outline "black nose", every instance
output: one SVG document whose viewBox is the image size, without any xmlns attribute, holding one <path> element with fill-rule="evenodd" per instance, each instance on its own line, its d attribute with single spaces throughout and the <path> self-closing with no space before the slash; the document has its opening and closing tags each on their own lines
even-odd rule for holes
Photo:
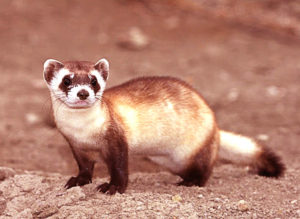
<svg viewBox="0 0 300 219">
<path fill-rule="evenodd" d="M 87 98 L 89 95 L 88 91 L 87 91 L 83 89 L 81 90 L 77 93 L 77 97 L 78 96 L 80 100 L 84 100 L 87 99 Z"/>
</svg>

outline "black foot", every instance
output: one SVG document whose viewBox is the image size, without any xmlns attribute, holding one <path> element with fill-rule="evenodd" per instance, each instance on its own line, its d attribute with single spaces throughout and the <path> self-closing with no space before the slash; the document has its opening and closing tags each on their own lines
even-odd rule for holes
<svg viewBox="0 0 300 219">
<path fill-rule="evenodd" d="M 117 192 L 119 192 L 121 194 L 125 192 L 126 188 L 126 186 L 116 185 L 111 184 L 113 183 L 104 183 L 100 185 L 97 188 L 97 190 L 103 193 L 107 193 L 111 195 L 113 195 Z"/>
<path fill-rule="evenodd" d="M 86 184 L 88 184 L 92 182 L 92 179 L 84 176 L 80 176 L 80 175 L 76 177 L 71 177 L 66 184 L 65 187 L 67 189 L 77 186 L 82 186 Z"/>
</svg>

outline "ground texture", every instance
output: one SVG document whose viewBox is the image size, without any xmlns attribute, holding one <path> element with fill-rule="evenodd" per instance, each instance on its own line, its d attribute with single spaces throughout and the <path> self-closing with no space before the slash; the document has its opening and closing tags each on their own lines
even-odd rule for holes
<svg viewBox="0 0 300 219">
<path fill-rule="evenodd" d="M 2 0 L 0 11 L 0 167 L 0 218 L 105 218 L 109 217 L 154 218 L 223 218 L 227 217 L 246 218 L 300 218 L 300 165 L 299 161 L 300 119 L 300 61 L 299 3 L 295 1 L 266 0 L 262 1 L 212 1 L 198 0 L 154 1 L 132 0 L 74 1 Z M 42 78 L 42 64 L 48 57 L 60 60 L 85 60 L 96 61 L 104 56 L 110 61 L 111 67 L 109 87 L 138 76 L 157 75 L 168 75 L 178 77 L 192 84 L 206 99 L 215 112 L 220 128 L 251 136 L 280 154 L 287 167 L 285 176 L 277 180 L 251 175 L 246 168 L 225 164 L 216 166 L 212 176 L 205 187 L 179 187 L 175 185 L 179 178 L 139 157 L 131 157 L 129 187 L 125 194 L 112 196 L 96 192 L 97 185 L 107 180 L 107 172 L 103 163 L 97 166 L 93 183 L 81 188 L 76 187 L 66 191 L 63 187 L 69 177 L 76 174 L 77 168 L 67 144 L 54 127 L 49 114 L 49 95 Z"/>
</svg>

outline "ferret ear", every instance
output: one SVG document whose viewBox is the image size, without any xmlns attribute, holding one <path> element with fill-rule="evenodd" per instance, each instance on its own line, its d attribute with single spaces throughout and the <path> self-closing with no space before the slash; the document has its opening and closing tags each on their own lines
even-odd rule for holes
<svg viewBox="0 0 300 219">
<path fill-rule="evenodd" d="M 94 66 L 95 69 L 100 72 L 100 73 L 104 80 L 105 81 L 107 80 L 109 73 L 109 63 L 106 59 L 102 58 L 104 59 L 100 59 Z"/>
<path fill-rule="evenodd" d="M 52 59 L 49 59 L 44 62 L 44 71 L 43 73 L 45 81 L 46 81 L 49 85 L 54 76 L 54 73 L 58 71 L 65 66 L 60 62 L 56 60 Z"/>
</svg>

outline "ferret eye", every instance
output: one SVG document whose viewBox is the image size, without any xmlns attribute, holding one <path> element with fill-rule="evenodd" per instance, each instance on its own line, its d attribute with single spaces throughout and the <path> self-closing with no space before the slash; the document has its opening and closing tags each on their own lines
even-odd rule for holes
<svg viewBox="0 0 300 219">
<path fill-rule="evenodd" d="M 66 78 L 63 79 L 63 81 L 64 85 L 68 87 L 69 86 L 70 86 L 72 82 L 71 81 L 70 79 L 66 77 Z"/>
<path fill-rule="evenodd" d="M 97 84 L 97 79 L 95 78 L 94 77 L 91 81 L 91 85 L 95 87 Z"/>
</svg>

